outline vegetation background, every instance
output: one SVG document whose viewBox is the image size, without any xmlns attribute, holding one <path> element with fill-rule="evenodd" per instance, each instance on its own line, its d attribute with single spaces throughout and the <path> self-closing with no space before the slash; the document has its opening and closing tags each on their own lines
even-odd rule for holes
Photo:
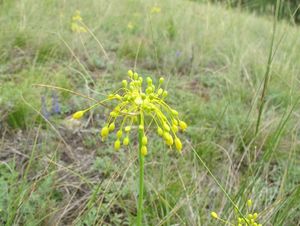
<svg viewBox="0 0 300 226">
<path fill-rule="evenodd" d="M 128 69 L 134 68 L 143 75 L 152 74 L 157 79 L 162 75 L 166 76 L 171 106 L 176 106 L 189 126 L 185 136 L 183 155 L 179 156 L 165 147 L 154 134 L 150 139 L 149 153 L 146 159 L 145 182 L 145 225 L 219 225 L 209 214 L 214 210 L 225 219 L 234 218 L 234 208 L 222 191 L 205 169 L 199 158 L 203 159 L 223 187 L 242 210 L 248 197 L 252 199 L 262 225 L 300 225 L 300 184 L 299 125 L 300 109 L 299 104 L 300 38 L 298 1 L 283 1 L 278 12 L 279 21 L 274 19 L 276 1 L 202 1 L 166 0 L 162 1 L 122 0 L 89 0 L 85 1 L 47 0 L 1 0 L 0 8 L 0 225 L 133 225 L 136 214 L 137 182 L 138 171 L 136 145 L 132 144 L 129 150 L 114 152 L 111 142 L 102 143 L 98 133 L 105 120 L 106 109 L 97 109 L 80 122 L 69 119 L 72 113 L 89 105 L 88 100 L 62 90 L 36 85 L 41 84 L 66 88 L 99 99 L 119 86 Z M 71 19 L 76 10 L 80 10 L 83 22 L 90 30 L 85 33 L 75 33 L 70 30 Z"/>
</svg>

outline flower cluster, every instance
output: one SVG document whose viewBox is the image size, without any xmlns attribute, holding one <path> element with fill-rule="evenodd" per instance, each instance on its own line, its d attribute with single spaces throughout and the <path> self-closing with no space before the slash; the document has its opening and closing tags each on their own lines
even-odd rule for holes
<svg viewBox="0 0 300 226">
<path fill-rule="evenodd" d="M 82 111 L 79 111 L 73 114 L 73 118 L 78 119 L 82 117 L 85 112 L 103 103 L 103 102 L 115 100 L 118 103 L 113 107 L 106 124 L 102 129 L 100 133 L 103 141 L 116 129 L 116 124 L 120 125 L 118 130 L 116 132 L 116 139 L 114 145 L 115 150 L 119 150 L 122 144 L 127 147 L 130 142 L 130 133 L 134 127 L 142 131 L 143 136 L 141 138 L 142 146 L 141 151 L 143 155 L 147 155 L 147 143 L 148 145 L 147 131 L 145 128 L 145 124 L 151 125 L 152 121 L 156 126 L 158 135 L 163 138 L 166 144 L 170 147 L 174 146 L 180 153 L 182 149 L 182 144 L 178 136 L 179 130 L 186 131 L 187 125 L 184 121 L 180 120 L 178 112 L 174 109 L 173 109 L 165 102 L 168 92 L 161 87 L 164 82 L 164 78 L 160 78 L 156 87 L 153 83 L 153 80 L 149 77 L 146 78 L 146 87 L 144 87 L 144 79 L 135 72 L 128 70 L 128 80 L 122 80 L 122 87 L 115 92 L 111 94 L 104 100 Z"/>
<path fill-rule="evenodd" d="M 152 7 L 150 11 L 151 14 L 157 14 L 161 12 L 161 8 L 160 7 L 155 5 L 155 6 Z"/>
<path fill-rule="evenodd" d="M 248 212 L 246 216 L 245 217 L 237 216 L 236 219 L 235 223 L 232 223 L 219 217 L 217 213 L 215 212 L 211 212 L 211 216 L 216 219 L 222 222 L 227 225 L 228 224 L 234 226 L 261 226 L 263 225 L 257 222 L 258 217 L 258 213 L 251 213 L 250 210 L 252 205 L 252 201 L 250 198 L 247 202 L 247 212 Z"/>
<path fill-rule="evenodd" d="M 76 10 L 73 16 L 72 17 L 71 26 L 71 30 L 74 32 L 79 33 L 83 33 L 87 32 L 86 28 L 83 26 L 82 25 L 82 18 L 79 10 Z"/>
</svg>

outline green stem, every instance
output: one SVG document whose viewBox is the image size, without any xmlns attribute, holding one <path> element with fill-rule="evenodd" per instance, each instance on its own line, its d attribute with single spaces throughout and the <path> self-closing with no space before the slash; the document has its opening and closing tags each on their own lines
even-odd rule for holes
<svg viewBox="0 0 300 226">
<path fill-rule="evenodd" d="M 139 148 L 139 196 L 138 203 L 137 222 L 137 226 L 141 226 L 142 225 L 143 211 L 143 200 L 144 182 L 144 157 L 141 152 L 142 144 L 142 139 L 144 135 L 144 130 L 140 128 L 139 128 L 138 132 Z M 142 116 L 140 116 L 139 121 L 142 128 L 144 127 L 144 122 Z"/>
</svg>

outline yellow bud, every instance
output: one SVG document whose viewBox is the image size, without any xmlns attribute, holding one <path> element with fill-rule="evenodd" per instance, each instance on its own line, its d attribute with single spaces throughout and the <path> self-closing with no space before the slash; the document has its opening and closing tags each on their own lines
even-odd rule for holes
<svg viewBox="0 0 300 226">
<path fill-rule="evenodd" d="M 177 126 L 178 126 L 178 120 L 174 119 L 173 118 L 172 123 Z"/>
<path fill-rule="evenodd" d="M 158 95 L 161 95 L 163 93 L 163 89 L 161 88 L 159 88 L 157 92 Z"/>
<path fill-rule="evenodd" d="M 253 225 L 254 226 L 258 226 L 258 224 L 254 222 Z"/>
<path fill-rule="evenodd" d="M 147 154 L 147 147 L 146 146 L 142 146 L 141 150 L 141 154 L 144 156 L 148 155 Z"/>
<path fill-rule="evenodd" d="M 178 132 L 178 127 L 177 126 L 173 124 L 172 126 L 172 130 L 176 133 Z"/>
<path fill-rule="evenodd" d="M 128 83 L 127 80 L 123 80 L 122 82 L 122 86 L 125 88 L 126 88 Z"/>
<path fill-rule="evenodd" d="M 174 116 L 178 116 L 178 112 L 176 110 L 172 109 L 171 111 Z"/>
<path fill-rule="evenodd" d="M 115 125 L 113 121 L 109 126 L 109 130 L 110 132 L 114 130 L 115 129 Z"/>
<path fill-rule="evenodd" d="M 218 219 L 219 218 L 216 212 L 211 212 L 211 216 L 216 219 Z"/>
<path fill-rule="evenodd" d="M 176 137 L 175 140 L 175 144 L 176 148 L 180 153 L 182 149 L 182 144 L 179 138 Z"/>
<path fill-rule="evenodd" d="M 167 145 L 172 146 L 173 144 L 173 137 L 167 132 L 164 133 L 165 140 Z"/>
<path fill-rule="evenodd" d="M 133 76 L 133 71 L 132 70 L 128 70 L 128 75 L 131 79 Z"/>
<path fill-rule="evenodd" d="M 122 130 L 119 130 L 116 135 L 118 136 L 116 137 L 120 139 L 122 136 Z"/>
<path fill-rule="evenodd" d="M 139 125 L 139 130 L 144 130 L 144 126 L 143 125 Z"/>
<path fill-rule="evenodd" d="M 250 199 L 246 201 L 248 202 L 247 203 L 248 207 L 251 207 L 252 205 L 252 200 Z"/>
<path fill-rule="evenodd" d="M 169 94 L 168 93 L 167 91 L 163 91 L 163 92 L 162 96 L 165 97 Z"/>
<path fill-rule="evenodd" d="M 159 80 L 159 84 L 162 84 L 164 82 L 164 78 L 162 76 Z"/>
<path fill-rule="evenodd" d="M 115 111 L 111 111 L 113 112 L 110 112 L 110 116 L 113 117 L 117 117 L 118 115 Z"/>
<path fill-rule="evenodd" d="M 259 214 L 255 213 L 253 215 L 253 219 L 257 219 L 258 215 Z"/>
<path fill-rule="evenodd" d="M 102 128 L 101 132 L 101 136 L 104 138 L 108 136 L 109 132 L 109 130 L 107 126 L 106 126 Z"/>
<path fill-rule="evenodd" d="M 126 132 L 128 132 L 132 129 L 131 128 L 130 126 L 126 126 L 125 129 Z"/>
<path fill-rule="evenodd" d="M 143 136 L 142 140 L 142 144 L 145 146 L 146 146 L 148 141 L 146 136 Z"/>
<path fill-rule="evenodd" d="M 72 118 L 75 119 L 79 119 L 83 116 L 85 112 L 83 111 L 78 111 L 72 115 Z"/>
<path fill-rule="evenodd" d="M 170 131 L 170 128 L 166 122 L 163 124 L 163 126 L 166 131 Z"/>
<path fill-rule="evenodd" d="M 162 136 L 163 134 L 163 130 L 159 127 L 158 126 L 157 131 L 158 135 Z"/>
<path fill-rule="evenodd" d="M 253 217 L 253 215 L 252 214 L 248 214 L 248 219 L 252 219 Z"/>
<path fill-rule="evenodd" d="M 133 75 L 134 79 L 137 80 L 138 78 L 138 73 L 135 72 Z"/>
<path fill-rule="evenodd" d="M 126 147 L 129 143 L 129 137 L 125 137 L 123 140 L 123 143 Z"/>
<path fill-rule="evenodd" d="M 152 79 L 149 77 L 147 77 L 147 81 L 148 85 L 152 85 Z"/>
<path fill-rule="evenodd" d="M 121 140 L 117 139 L 114 144 L 114 147 L 117 152 L 120 148 L 120 144 L 121 146 L 120 141 Z"/>
<path fill-rule="evenodd" d="M 179 125 L 183 132 L 184 131 L 185 131 L 187 127 L 187 124 L 183 121 L 179 121 Z"/>
</svg>

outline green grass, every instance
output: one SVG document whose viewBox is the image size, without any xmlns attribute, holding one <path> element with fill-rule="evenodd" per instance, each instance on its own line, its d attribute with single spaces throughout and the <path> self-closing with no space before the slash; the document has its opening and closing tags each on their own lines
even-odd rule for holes
<svg viewBox="0 0 300 226">
<path fill-rule="evenodd" d="M 0 1 L 0 135 L 0 225 L 134 225 L 138 190 L 137 180 L 138 176 L 137 146 L 133 144 L 128 151 L 113 152 L 113 137 L 103 144 L 99 136 L 99 132 L 105 121 L 104 113 L 108 113 L 107 109 L 99 108 L 79 122 L 73 122 L 69 117 L 72 113 L 90 105 L 86 99 L 56 89 L 61 109 L 61 114 L 51 114 L 46 121 L 39 113 L 42 109 L 41 98 L 45 97 L 45 105 L 51 110 L 53 89 L 33 85 L 42 84 L 64 87 L 101 100 L 109 91 L 117 88 L 129 69 L 136 67 L 137 71 L 144 75 L 152 74 L 155 80 L 164 75 L 168 88 L 170 105 L 175 106 L 189 125 L 188 132 L 182 135 L 184 148 L 182 157 L 168 150 L 155 134 L 149 137 L 149 153 L 145 160 L 144 225 L 217 225 L 216 221 L 210 218 L 210 212 L 215 211 L 224 218 L 232 218 L 234 211 L 232 204 L 201 163 L 200 156 L 232 199 L 242 208 L 246 199 L 252 198 L 257 212 L 261 212 L 260 222 L 266 225 L 296 225 L 300 224 L 299 185 L 300 172 L 299 161 L 299 113 L 300 29 L 283 21 L 278 22 L 274 42 L 275 53 L 273 60 L 258 132 L 255 136 L 260 98 L 270 50 L 273 23 L 272 18 L 257 17 L 252 14 L 212 4 L 178 0 L 152 1 L 140 1 L 136 0 L 112 1 L 97 0 L 81 1 L 74 0 L 71 5 L 64 1 Z M 71 17 L 76 9 L 80 10 L 85 23 L 93 33 L 74 34 L 70 30 Z M 151 6 L 161 6 L 161 13 L 150 14 Z M 133 29 L 128 28 L 129 23 L 133 24 Z"/>
</svg>

